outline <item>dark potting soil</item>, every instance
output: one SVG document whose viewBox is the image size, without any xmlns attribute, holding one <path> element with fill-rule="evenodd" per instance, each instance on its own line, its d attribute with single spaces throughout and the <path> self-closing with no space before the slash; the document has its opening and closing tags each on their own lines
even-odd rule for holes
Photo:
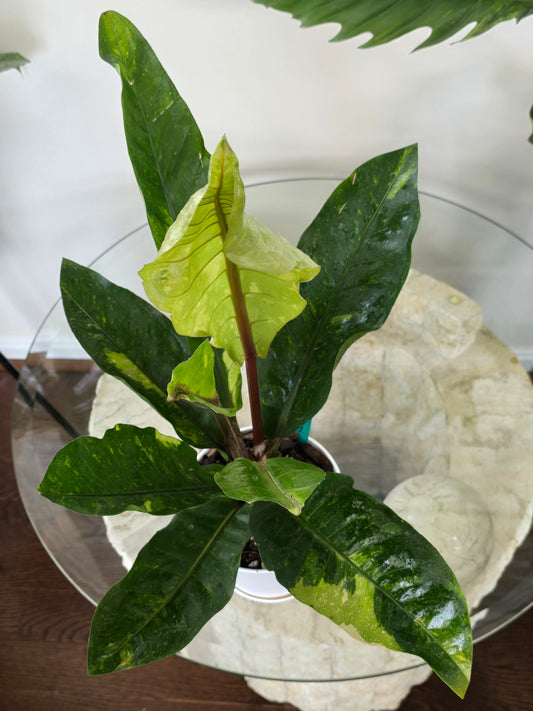
<svg viewBox="0 0 533 711">
<path fill-rule="evenodd" d="M 280 443 L 278 456 L 291 458 L 300 461 L 312 464 L 320 468 L 326 472 L 332 472 L 333 468 L 329 459 L 312 445 L 308 443 L 302 443 L 298 441 L 298 435 L 294 434 L 289 437 L 284 439 Z M 240 567 L 247 568 L 258 569 L 263 567 L 259 551 L 255 541 L 251 538 L 245 545 L 242 552 L 241 557 Z M 209 451 L 202 461 L 202 465 L 216 464 L 226 464 L 218 451 L 213 449 Z M 253 446 L 252 437 L 252 433 L 244 436 L 245 444 L 251 452 Z"/>
</svg>

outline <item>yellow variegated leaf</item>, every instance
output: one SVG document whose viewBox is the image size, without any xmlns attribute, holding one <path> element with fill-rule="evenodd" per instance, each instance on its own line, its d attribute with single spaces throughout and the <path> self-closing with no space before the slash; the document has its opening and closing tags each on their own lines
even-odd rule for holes
<svg viewBox="0 0 533 711">
<path fill-rule="evenodd" d="M 207 340 L 199 346 L 188 360 L 180 363 L 173 370 L 172 377 L 167 389 L 169 401 L 184 400 L 198 404 L 211 410 L 216 413 L 232 416 L 236 415 L 236 409 L 221 406 L 215 383 L 215 359 L 212 347 Z"/>
<path fill-rule="evenodd" d="M 254 502 L 250 520 L 250 531 L 258 546 L 265 567 L 274 571 L 279 582 L 299 600 L 325 615 L 351 635 L 368 643 L 381 644 L 390 649 L 418 655 L 462 698 L 469 682 L 472 659 L 472 636 L 466 600 L 453 573 L 435 548 L 420 534 L 385 505 L 370 495 L 353 488 L 353 479 L 346 475 L 329 473 L 307 499 L 299 516 L 293 516 L 283 507 L 267 501 Z"/>
<path fill-rule="evenodd" d="M 298 288 L 300 282 L 312 279 L 320 268 L 306 255 L 244 213 L 244 189 L 238 168 L 238 160 L 224 137 L 211 158 L 208 185 L 193 195 L 168 231 L 157 258 L 140 271 L 147 295 L 158 308 L 169 313 L 177 332 L 189 336 L 210 336 L 214 346 L 225 348 L 233 361 L 241 365 L 245 357 L 256 355 L 265 357 L 272 339 L 285 324 L 300 314 L 305 305 Z"/>
</svg>

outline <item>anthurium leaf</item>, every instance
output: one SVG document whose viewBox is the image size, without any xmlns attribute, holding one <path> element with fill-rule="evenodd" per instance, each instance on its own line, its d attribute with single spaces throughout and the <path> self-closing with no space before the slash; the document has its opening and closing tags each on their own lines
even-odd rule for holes
<svg viewBox="0 0 533 711">
<path fill-rule="evenodd" d="M 213 348 L 215 359 L 215 375 L 216 389 L 223 406 L 230 408 L 241 409 L 243 405 L 242 396 L 242 377 L 240 367 L 228 356 L 227 352 L 219 348 Z M 192 354 L 206 339 L 198 337 L 188 337 L 187 340 Z"/>
<path fill-rule="evenodd" d="M 233 592 L 242 549 L 249 536 L 247 507 L 235 501 L 221 497 L 202 506 L 184 511 L 176 515 L 168 526 L 157 533 L 140 552 L 131 570 L 121 581 L 111 588 L 98 605 L 91 627 L 88 654 L 88 670 L 91 675 L 111 672 L 144 664 L 176 653 L 189 643 L 206 622 L 228 602 Z"/>
<path fill-rule="evenodd" d="M 127 510 L 136 510 L 158 515 L 172 514 L 204 503 L 221 494 L 211 474 L 198 464 L 195 450 L 185 443 L 162 434 L 152 428 L 141 428 L 120 424 L 113 429 L 107 430 L 102 439 L 91 437 L 80 437 L 69 443 L 55 455 L 39 488 L 41 494 L 71 510 L 90 515 L 112 515 Z"/>
<path fill-rule="evenodd" d="M 241 409 L 243 405 L 242 396 L 242 376 L 240 367 L 231 359 L 227 352 L 221 349 L 214 349 L 215 357 L 215 376 L 217 392 L 223 406 L 233 408 L 237 411 Z"/>
<path fill-rule="evenodd" d="M 185 400 L 206 407 L 214 412 L 228 416 L 235 416 L 236 412 L 235 408 L 225 408 L 221 406 L 215 383 L 215 358 L 213 349 L 206 339 L 194 352 L 188 360 L 177 365 L 172 374 L 172 378 L 167 389 L 169 401 Z"/>
<path fill-rule="evenodd" d="M 392 2 L 388 0 L 329 0 L 326 4 L 321 0 L 253 0 L 258 3 L 287 12 L 301 21 L 304 27 L 331 22 L 341 24 L 341 29 L 334 39 L 344 40 L 366 32 L 372 33 L 373 37 L 362 46 L 368 47 L 378 45 L 392 40 L 420 27 L 430 27 L 433 31 L 429 37 L 419 47 L 434 45 L 451 37 L 472 22 L 477 23 L 464 39 L 478 36 L 503 21 L 514 19 L 518 21 L 533 14 L 531 3 L 526 0 L 481 0 L 466 3 L 462 0 L 436 0 L 432 2 Z"/>
<path fill-rule="evenodd" d="M 109 11 L 101 15 L 99 27 L 99 43 L 100 57 L 117 69 L 122 81 L 122 104 L 125 130 L 129 154 L 139 186 L 144 197 L 149 222 L 156 245 L 160 247 L 167 230 L 191 195 L 206 183 L 209 155 L 204 146 L 203 138 L 191 113 L 147 42 L 131 22 L 116 12 Z"/>
<path fill-rule="evenodd" d="M 411 244 L 419 219 L 419 208 L 417 191 L 417 150 L 415 145 L 375 158 L 363 165 L 337 187 L 301 238 L 298 247 L 322 267 L 320 273 L 313 281 L 302 285 L 301 294 L 309 304 L 300 316 L 286 325 L 273 341 L 267 359 L 258 363 L 263 417 L 266 435 L 280 437 L 291 433 L 310 419 L 325 403 L 331 387 L 331 375 L 336 364 L 348 346 L 367 332 L 377 329 L 384 323 L 408 274 L 411 254 Z"/>
<path fill-rule="evenodd" d="M 270 501 L 282 506 L 295 515 L 299 515 L 305 502 L 316 487 L 324 478 L 325 473 L 322 469 L 307 463 L 288 458 L 271 458 L 261 462 L 240 458 L 231 462 L 215 475 L 215 480 L 224 493 L 229 497 L 251 503 L 258 501 Z"/>
<path fill-rule="evenodd" d="M 167 398 L 167 385 L 176 364 L 190 357 L 187 340 L 176 333 L 169 319 L 133 293 L 112 283 L 92 270 L 64 259 L 61 272 L 61 288 L 65 313 L 71 329 L 82 346 L 102 370 L 118 378 L 148 402 L 173 425 L 180 438 L 197 447 L 220 446 L 224 440 L 213 413 L 188 403 L 168 403 Z"/>
<path fill-rule="evenodd" d="M 352 635 L 370 643 L 379 643 L 391 649 L 405 651 L 422 657 L 457 694 L 463 697 L 469 681 L 472 655 L 471 630 L 466 602 L 454 575 L 436 549 L 420 534 L 385 505 L 366 493 L 354 489 L 352 477 L 329 473 L 307 501 L 300 515 L 296 518 L 279 506 L 266 502 L 253 504 L 250 520 L 251 532 L 259 547 L 262 559 L 267 568 L 275 571 L 277 579 L 298 599 L 325 615 Z"/>
<path fill-rule="evenodd" d="M 238 410 L 242 408 L 242 379 L 240 367 L 231 360 L 227 353 L 223 349 L 213 348 L 215 359 L 215 375 L 216 389 L 221 401 L 222 406 L 230 408 L 232 407 Z M 187 340 L 192 353 L 207 339 L 196 337 L 188 337 Z"/>
<path fill-rule="evenodd" d="M 12 53 L 4 53 L 0 54 L 0 72 L 6 71 L 10 69 L 16 69 L 20 72 L 21 67 L 30 62 L 28 60 L 18 53 L 10 52 Z"/>
<path fill-rule="evenodd" d="M 242 365 L 245 354 L 265 357 L 272 338 L 285 323 L 299 315 L 306 303 L 299 295 L 298 286 L 301 281 L 311 279 L 320 270 L 309 258 L 287 242 L 244 214 L 244 188 L 239 174 L 237 158 L 224 137 L 211 158 L 208 185 L 193 195 L 168 232 L 156 260 L 142 269 L 141 274 L 148 297 L 158 308 L 169 313 L 177 331 L 188 336 L 212 336 L 214 346 L 224 348 L 238 365 Z"/>
</svg>

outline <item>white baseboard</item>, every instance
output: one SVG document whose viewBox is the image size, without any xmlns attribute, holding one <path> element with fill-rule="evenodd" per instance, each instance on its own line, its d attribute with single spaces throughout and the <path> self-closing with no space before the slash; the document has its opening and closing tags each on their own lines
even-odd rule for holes
<svg viewBox="0 0 533 711">
<path fill-rule="evenodd" d="M 47 337 L 46 333 L 40 333 L 35 343 L 32 348 L 33 339 L 21 337 L 4 337 L 0 336 L 0 350 L 8 360 L 25 360 L 30 348 L 34 350 L 46 351 L 49 358 L 64 359 L 88 359 L 87 355 L 80 345 L 75 342 L 72 338 L 63 340 L 52 337 Z"/>
<path fill-rule="evenodd" d="M 0 349 L 4 356 L 10 360 L 24 360 L 31 344 L 32 339 L 28 338 L 6 337 L 0 337 Z"/>
<path fill-rule="evenodd" d="M 49 336 L 45 333 L 39 333 L 38 340 L 34 345 L 33 350 L 39 350 L 48 352 L 48 357 L 59 359 L 86 359 L 88 357 L 84 350 L 72 339 L 58 339 L 52 335 Z M 4 337 L 0 336 L 0 350 L 8 360 L 24 360 L 32 344 L 32 338 L 16 337 Z M 516 347 L 514 351 L 521 364 L 528 372 L 533 370 L 533 350 L 526 348 Z"/>
</svg>

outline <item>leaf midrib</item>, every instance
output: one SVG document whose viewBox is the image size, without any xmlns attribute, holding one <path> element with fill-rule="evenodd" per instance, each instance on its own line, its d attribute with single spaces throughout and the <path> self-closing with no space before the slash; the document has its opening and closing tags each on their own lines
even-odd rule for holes
<svg viewBox="0 0 533 711">
<path fill-rule="evenodd" d="M 43 494 L 53 495 L 63 499 L 74 499 L 93 498 L 98 497 L 99 499 L 106 498 L 131 497 L 136 496 L 143 496 L 167 494 L 177 494 L 207 491 L 217 491 L 218 487 L 211 485 L 206 484 L 199 486 L 191 486 L 178 488 L 163 488 L 143 490 L 131 490 L 107 493 L 103 492 L 76 493 L 72 492 L 67 493 L 50 490 L 42 491 Z"/>
<path fill-rule="evenodd" d="M 263 465 L 268 473 L 268 477 L 274 485 L 275 489 L 277 489 L 283 499 L 289 502 L 291 508 L 284 506 L 294 515 L 299 515 L 303 507 L 296 499 L 293 495 L 286 491 L 277 480 L 268 465 L 268 459 Z M 296 509 L 297 514 L 293 513 Z"/>
</svg>

